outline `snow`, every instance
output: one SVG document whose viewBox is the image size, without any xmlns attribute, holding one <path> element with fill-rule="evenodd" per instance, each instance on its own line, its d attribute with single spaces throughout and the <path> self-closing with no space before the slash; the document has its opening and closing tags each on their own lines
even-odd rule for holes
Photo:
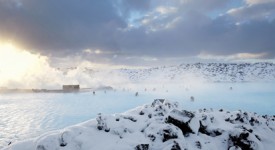
<svg viewBox="0 0 275 150">
<path fill-rule="evenodd" d="M 111 115 L 98 114 L 96 118 L 67 128 L 42 135 L 36 138 L 12 144 L 8 147 L 4 148 L 4 150 L 84 150 L 96 149 L 107 150 L 149 149 L 151 150 L 168 149 L 187 149 L 194 150 L 198 149 L 225 150 L 245 149 L 260 150 L 273 149 L 275 141 L 275 116 L 262 116 L 255 113 L 240 111 L 215 110 L 201 109 L 193 112 L 184 110 L 184 107 L 180 107 L 177 102 L 164 101 L 160 100 L 156 100 L 151 104 L 143 105 L 123 113 Z"/>
<path fill-rule="evenodd" d="M 256 112 L 262 115 L 266 114 L 273 115 L 275 106 L 274 99 L 275 65 L 271 63 L 259 63 L 251 64 L 245 63 L 235 64 L 213 63 L 199 63 L 195 64 L 183 64 L 176 66 L 168 66 L 140 69 L 97 70 L 86 68 L 71 68 L 64 71 L 64 78 L 73 72 L 79 74 L 79 82 L 83 87 L 104 86 L 111 86 L 117 90 L 105 93 L 97 91 L 95 97 L 91 93 L 71 94 L 30 94 L 0 95 L 0 148 L 12 141 L 12 145 L 5 149 L 36 149 L 40 150 L 61 149 L 136 149 L 169 149 L 173 148 L 202 149 L 241 149 L 246 144 L 250 142 L 252 149 L 271 149 L 274 144 L 274 128 L 273 117 L 264 117 L 250 112 Z M 150 102 L 156 98 L 171 99 L 178 103 L 159 100 L 152 105 L 142 105 Z M 98 112 L 103 113 L 92 120 L 76 125 L 72 125 L 95 117 Z M 180 127 L 175 124 L 185 125 L 184 133 Z M 252 117 L 261 123 L 250 122 Z M 136 108 L 124 113 L 119 113 L 135 107 Z M 163 141 L 163 137 L 170 137 L 171 139 Z M 30 139 L 26 141 L 16 142 L 16 140 Z M 48 132 L 57 129 L 62 129 L 54 132 Z M 137 91 L 139 96 L 134 96 Z M 170 118 L 170 123 L 165 121 Z M 237 119 L 240 114 L 241 120 Z M 63 129 L 66 125 L 70 127 Z M 221 107 L 224 111 L 219 111 Z M 113 115 L 104 115 L 117 113 Z"/>
<path fill-rule="evenodd" d="M 164 81 L 168 82 L 175 81 L 173 82 L 184 81 L 188 81 L 191 77 L 191 79 L 195 79 L 203 81 L 218 82 L 240 82 L 263 81 L 274 81 L 275 77 L 275 65 L 272 63 L 238 63 L 240 64 L 234 63 L 196 63 L 194 64 L 183 64 L 176 66 L 168 66 L 158 67 L 143 69 L 124 69 L 116 70 L 120 76 L 128 77 L 131 82 L 142 82 L 146 81 L 151 82 L 157 82 Z"/>
</svg>

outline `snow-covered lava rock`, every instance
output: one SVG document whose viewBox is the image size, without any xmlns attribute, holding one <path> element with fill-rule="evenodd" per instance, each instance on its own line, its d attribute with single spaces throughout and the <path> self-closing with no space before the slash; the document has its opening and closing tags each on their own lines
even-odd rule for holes
<svg viewBox="0 0 275 150">
<path fill-rule="evenodd" d="M 264 116 L 253 113 L 242 111 L 237 111 L 231 112 L 223 110 L 202 109 L 192 112 L 181 109 L 177 103 L 172 102 L 162 99 L 157 99 L 151 104 L 138 107 L 121 114 L 110 115 L 98 114 L 97 118 L 83 123 L 50 133 L 45 134 L 37 138 L 16 143 L 12 143 L 9 147 L 3 148 L 6 150 L 132 150 L 201 150 L 269 150 L 274 149 L 275 143 L 275 116 Z"/>
<path fill-rule="evenodd" d="M 118 71 L 123 74 L 131 80 L 129 81 L 136 81 L 138 82 L 146 80 L 151 80 L 157 79 L 159 82 L 159 79 L 172 81 L 174 80 L 178 81 L 191 76 L 203 79 L 204 80 L 212 82 L 240 82 L 263 81 L 275 81 L 275 64 L 271 63 L 196 63 L 194 64 L 185 64 L 170 66 L 157 67 L 145 69 L 122 69 Z"/>
</svg>

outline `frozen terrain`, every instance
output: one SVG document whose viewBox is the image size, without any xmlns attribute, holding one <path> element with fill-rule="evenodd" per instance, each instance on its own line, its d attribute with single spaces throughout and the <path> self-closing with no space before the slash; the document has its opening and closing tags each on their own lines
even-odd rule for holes
<svg viewBox="0 0 275 150">
<path fill-rule="evenodd" d="M 194 64 L 184 64 L 172 66 L 166 66 L 149 68 L 139 69 L 118 69 L 109 71 L 95 70 L 87 68 L 78 68 L 81 72 L 88 74 L 92 78 L 97 78 L 101 75 L 106 74 L 112 74 L 118 78 L 123 77 L 127 79 L 132 83 L 148 82 L 152 83 L 167 82 L 182 82 L 187 81 L 191 78 L 192 79 L 199 79 L 204 81 L 213 82 L 244 82 L 267 81 L 275 81 L 275 64 L 271 63 L 217 63 L 196 63 Z M 72 68 L 63 72 L 67 73 L 77 68 Z M 128 82 L 125 79 L 120 81 Z"/>
<path fill-rule="evenodd" d="M 117 150 L 127 150 L 131 149 L 142 150 L 158 150 L 162 149 L 167 150 L 195 150 L 199 149 L 224 150 L 269 150 L 273 149 L 275 141 L 275 116 L 260 115 L 243 111 L 227 111 L 222 109 L 216 110 L 200 109 L 196 111 L 188 111 L 181 107 L 178 107 L 178 103 L 171 102 L 161 99 L 154 101 L 152 104 L 144 105 L 128 111 L 124 113 L 111 115 L 98 114 L 97 118 L 80 124 L 57 131 L 45 134 L 39 137 L 14 144 L 9 146 L 6 150 L 56 150 L 60 149 L 67 150 L 86 150 L 95 149 L 108 150 L 112 149 Z"/>
<path fill-rule="evenodd" d="M 110 91 L 97 91 L 95 96 L 92 92 L 84 93 L 67 93 L 69 94 L 55 93 L 48 94 L 40 93 L 34 94 L 28 93 L 22 94 L 0 94 L 0 148 L 13 144 L 24 139 L 33 138 L 48 132 L 63 128 L 97 117 L 97 113 L 109 114 L 121 113 L 133 108 L 141 106 L 150 103 L 155 99 L 168 99 L 178 103 L 183 107 L 178 110 L 183 109 L 189 111 L 193 111 L 205 108 L 209 110 L 213 109 L 217 111 L 221 109 L 228 110 L 232 115 L 237 110 L 242 110 L 242 112 L 255 112 L 260 115 L 268 115 L 273 116 L 275 113 L 274 106 L 275 108 L 275 65 L 270 63 L 240 64 L 222 64 L 216 63 L 206 64 L 199 63 L 195 64 L 184 64 L 176 66 L 160 67 L 140 69 L 95 70 L 83 67 L 81 68 L 70 68 L 66 70 L 62 70 L 64 78 L 68 75 L 73 78 L 76 73 L 79 84 L 88 87 L 92 85 L 104 85 L 111 86 L 116 90 Z M 186 137 L 184 140 L 191 139 L 190 137 Z M 204 150 L 210 147 L 204 146 Z M 134 95 L 138 91 L 138 96 Z M 198 112 L 194 114 L 199 116 Z M 236 129 L 230 126 L 230 129 Z M 260 128 L 265 126 L 258 126 Z"/>
</svg>

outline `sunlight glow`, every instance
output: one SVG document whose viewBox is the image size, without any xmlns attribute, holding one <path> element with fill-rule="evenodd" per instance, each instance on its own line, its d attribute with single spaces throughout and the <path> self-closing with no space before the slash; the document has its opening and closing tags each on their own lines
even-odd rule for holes
<svg viewBox="0 0 275 150">
<path fill-rule="evenodd" d="M 46 62 L 47 58 L 39 55 L 33 54 L 25 50 L 22 50 L 14 45 L 10 43 L 0 43 L 0 86 L 4 84 L 5 82 L 9 82 L 10 80 L 17 81 L 21 79 L 22 79 L 22 77 L 30 75 L 35 72 L 41 70 L 41 63 Z"/>
</svg>

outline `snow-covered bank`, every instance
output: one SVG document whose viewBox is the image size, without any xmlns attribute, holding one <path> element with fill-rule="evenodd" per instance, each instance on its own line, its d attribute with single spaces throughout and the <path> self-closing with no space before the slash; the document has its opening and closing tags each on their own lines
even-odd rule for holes
<svg viewBox="0 0 275 150">
<path fill-rule="evenodd" d="M 183 110 L 175 103 L 160 99 L 155 101 L 151 104 L 138 107 L 122 114 L 108 115 L 99 114 L 97 118 L 59 131 L 45 134 L 37 138 L 17 143 L 12 144 L 4 150 L 56 150 L 60 149 L 65 150 L 85 150 L 98 149 L 105 150 L 114 149 L 121 150 L 136 149 L 147 150 L 145 149 L 156 150 L 163 149 L 172 150 L 187 149 L 191 150 L 200 149 L 222 150 L 249 149 L 262 150 L 273 149 L 275 141 L 275 116 L 261 116 L 254 113 L 239 111 L 232 112 L 221 110 L 208 110 L 204 109 L 193 112 Z"/>
<path fill-rule="evenodd" d="M 185 82 L 191 79 L 199 79 L 203 81 L 212 82 L 244 82 L 267 81 L 274 81 L 275 77 L 275 64 L 271 63 L 238 63 L 240 64 L 234 63 L 196 63 L 194 64 L 183 64 L 171 66 L 167 66 L 157 67 L 145 69 L 124 69 L 118 70 L 120 74 L 125 75 L 123 76 L 128 77 L 131 82 L 154 82 L 154 81 L 158 83 L 160 81 L 165 82 L 169 82 L 173 81 L 177 83 L 180 82 L 185 81 Z"/>
</svg>

